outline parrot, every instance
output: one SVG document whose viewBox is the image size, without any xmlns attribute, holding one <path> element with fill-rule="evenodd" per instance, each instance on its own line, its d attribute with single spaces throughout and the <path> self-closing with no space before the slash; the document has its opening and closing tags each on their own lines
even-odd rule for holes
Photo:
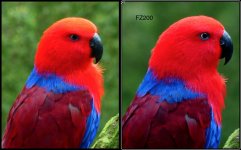
<svg viewBox="0 0 241 150">
<path fill-rule="evenodd" d="M 211 17 L 203 15 L 189 16 L 181 19 L 169 26 L 159 37 L 153 49 L 152 49 L 148 67 L 144 78 L 138 88 L 133 100 L 127 109 L 126 113 L 122 116 L 122 147 L 125 148 L 218 148 L 220 141 L 221 134 L 222 110 L 225 108 L 224 99 L 226 95 L 226 79 L 216 70 L 219 63 L 219 59 L 225 58 L 224 64 L 228 63 L 232 57 L 233 49 L 232 39 L 221 23 L 217 20 Z"/>
<path fill-rule="evenodd" d="M 43 33 L 38 44 L 34 60 L 34 66 L 22 90 L 16 99 L 9 113 L 5 130 L 2 140 L 2 148 L 89 148 L 94 139 L 99 128 L 101 109 L 101 99 L 104 93 L 103 80 L 103 69 L 98 63 L 102 57 L 103 51 L 103 45 L 96 26 L 94 23 L 87 19 L 79 17 L 68 17 L 59 20 L 50 25 Z"/>
</svg>

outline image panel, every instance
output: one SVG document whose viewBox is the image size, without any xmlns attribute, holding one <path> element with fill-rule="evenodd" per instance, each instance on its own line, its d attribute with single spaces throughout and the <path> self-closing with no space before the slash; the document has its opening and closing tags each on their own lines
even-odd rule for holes
<svg viewBox="0 0 241 150">
<path fill-rule="evenodd" d="M 234 142 L 239 142 L 239 129 L 240 114 L 239 79 L 240 67 L 239 63 L 240 58 L 239 31 L 240 27 L 239 20 L 240 15 L 239 8 L 239 2 L 131 2 L 123 1 L 122 5 L 122 38 L 122 111 L 122 148 L 231 148 L 238 148 L 239 144 L 232 145 L 228 139 L 235 130 Z"/>
<path fill-rule="evenodd" d="M 119 1 L 114 2 L 2 2 L 2 114 L 2 147 L 5 148 L 110 148 L 119 148 L 119 47 Z"/>
</svg>

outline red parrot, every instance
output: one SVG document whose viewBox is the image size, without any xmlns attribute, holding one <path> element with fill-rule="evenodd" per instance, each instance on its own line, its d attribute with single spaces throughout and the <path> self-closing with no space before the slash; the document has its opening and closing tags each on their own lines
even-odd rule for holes
<svg viewBox="0 0 241 150">
<path fill-rule="evenodd" d="M 5 131 L 2 140 L 2 147 L 7 148 L 88 148 L 93 141 L 99 126 L 101 109 L 101 98 L 104 94 L 103 83 L 102 70 L 99 65 L 93 63 L 93 59 L 96 58 L 96 63 L 101 59 L 103 51 L 101 40 L 97 33 L 97 27 L 90 21 L 84 18 L 70 17 L 59 20 L 46 29 L 43 34 L 38 45 L 34 63 L 34 67 L 25 85 L 10 110 Z"/>
<path fill-rule="evenodd" d="M 225 58 L 225 64 L 230 60 L 233 52 L 233 47 L 231 39 L 229 35 L 225 30 L 222 24 L 213 18 L 205 16 L 191 16 L 180 20 L 174 23 L 161 34 L 155 46 L 152 51 L 147 72 L 142 82 L 139 87 L 133 100 L 122 119 L 122 144 L 123 148 L 218 148 L 221 135 L 221 129 L 222 111 L 224 107 L 224 101 L 226 89 L 225 84 L 225 79 L 218 73 L 217 68 L 220 58 Z"/>
</svg>

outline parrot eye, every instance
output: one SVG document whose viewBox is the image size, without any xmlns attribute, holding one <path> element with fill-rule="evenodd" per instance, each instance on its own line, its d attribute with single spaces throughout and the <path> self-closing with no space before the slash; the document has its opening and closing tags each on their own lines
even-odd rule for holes
<svg viewBox="0 0 241 150">
<path fill-rule="evenodd" d="M 72 41 L 76 41 L 79 40 L 79 36 L 75 34 L 70 34 L 70 36 L 69 36 Z"/>
<path fill-rule="evenodd" d="M 210 36 L 208 33 L 204 32 L 205 33 L 201 33 L 200 36 L 201 40 L 208 40 Z"/>
</svg>

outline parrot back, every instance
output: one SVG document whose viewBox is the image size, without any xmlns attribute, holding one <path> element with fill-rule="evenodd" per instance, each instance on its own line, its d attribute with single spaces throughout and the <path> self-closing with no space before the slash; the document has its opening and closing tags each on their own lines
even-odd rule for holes
<svg viewBox="0 0 241 150">
<path fill-rule="evenodd" d="M 93 98 L 88 90 L 83 87 L 79 87 L 68 84 L 55 75 L 47 75 L 43 76 L 38 74 L 34 68 L 24 88 L 17 98 L 9 113 L 6 129 L 2 142 L 2 146 L 6 148 L 18 148 L 22 147 L 37 148 L 69 148 L 67 147 L 77 148 L 81 147 L 88 148 L 95 136 L 98 128 L 100 117 L 100 113 L 97 113 L 93 103 Z"/>
<path fill-rule="evenodd" d="M 212 108 L 208 102 L 205 94 L 195 92 L 187 88 L 181 79 L 174 78 L 170 78 L 159 80 L 155 77 L 150 69 L 149 69 L 142 83 L 139 88 L 135 97 L 128 109 L 122 120 L 123 122 L 122 126 L 123 132 L 123 148 L 205 148 L 217 148 L 220 138 L 220 128 L 214 120 Z"/>
</svg>

